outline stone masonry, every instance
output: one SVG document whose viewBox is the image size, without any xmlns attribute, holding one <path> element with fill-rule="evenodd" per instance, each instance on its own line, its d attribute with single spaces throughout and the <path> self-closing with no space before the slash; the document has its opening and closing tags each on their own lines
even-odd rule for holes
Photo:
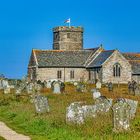
<svg viewBox="0 0 140 140">
<path fill-rule="evenodd" d="M 81 27 L 71 27 L 61 26 L 63 27 L 59 27 L 53 28 L 53 49 L 56 50 L 82 50 L 83 48 L 83 28 Z"/>
</svg>

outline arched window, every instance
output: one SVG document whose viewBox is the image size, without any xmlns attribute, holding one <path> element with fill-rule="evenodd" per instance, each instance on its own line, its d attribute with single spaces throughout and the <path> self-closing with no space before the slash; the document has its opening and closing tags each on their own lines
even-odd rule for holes
<svg viewBox="0 0 140 140">
<path fill-rule="evenodd" d="M 113 67 L 113 76 L 116 77 L 120 77 L 121 75 L 121 65 L 119 63 L 115 63 Z"/>
</svg>

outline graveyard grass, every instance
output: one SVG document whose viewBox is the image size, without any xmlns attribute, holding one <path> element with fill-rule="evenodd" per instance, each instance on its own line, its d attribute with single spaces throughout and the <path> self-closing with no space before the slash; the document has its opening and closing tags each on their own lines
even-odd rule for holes
<svg viewBox="0 0 140 140">
<path fill-rule="evenodd" d="M 35 114 L 35 110 L 34 105 L 29 102 L 29 98 L 25 96 L 21 96 L 19 100 L 17 101 L 13 93 L 6 95 L 0 94 L 0 120 L 5 122 L 8 126 L 20 133 L 28 135 L 34 140 L 94 140 L 133 140 L 140 140 L 140 104 L 138 104 L 137 112 L 135 119 L 131 121 L 131 131 L 129 132 L 115 134 L 112 130 L 113 129 L 112 116 L 112 110 L 105 114 L 98 114 L 98 117 L 90 119 L 85 120 L 87 121 L 82 125 L 66 124 L 65 119 L 66 121 L 66 109 L 72 102 L 79 101 L 83 101 L 83 104 L 89 104 L 89 105 L 94 103 L 90 89 L 94 87 L 94 85 L 87 85 L 87 89 L 88 89 L 87 93 L 77 93 L 72 85 L 66 84 L 66 90 L 65 94 L 58 95 L 52 94 L 51 90 L 45 89 L 42 91 L 44 95 L 48 97 L 49 104 L 50 108 L 50 112 L 45 114 L 39 115 Z M 120 88 L 115 87 L 113 92 L 109 93 L 106 87 L 102 87 L 101 93 L 109 98 L 115 99 L 119 97 L 123 97 L 132 99 L 140 101 L 140 97 L 136 97 L 132 95 L 128 95 L 127 85 L 120 85 Z"/>
</svg>

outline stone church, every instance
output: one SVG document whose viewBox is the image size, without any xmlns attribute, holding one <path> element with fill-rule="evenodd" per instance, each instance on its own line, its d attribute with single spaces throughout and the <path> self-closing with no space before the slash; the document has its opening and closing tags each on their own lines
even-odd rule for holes
<svg viewBox="0 0 140 140">
<path fill-rule="evenodd" d="M 29 61 L 28 70 L 28 76 L 29 80 L 36 80 L 47 81 L 53 79 L 58 79 L 65 82 L 72 81 L 78 81 L 80 80 L 96 82 L 96 80 L 100 80 L 103 83 L 111 82 L 116 83 L 127 83 L 128 81 L 135 80 L 138 82 L 140 81 L 140 53 L 122 53 L 118 50 L 106 50 L 101 46 L 96 48 L 84 49 L 83 46 L 83 27 L 71 27 L 63 26 L 59 27 L 53 28 L 53 50 L 40 50 L 32 49 L 31 56 Z"/>
</svg>

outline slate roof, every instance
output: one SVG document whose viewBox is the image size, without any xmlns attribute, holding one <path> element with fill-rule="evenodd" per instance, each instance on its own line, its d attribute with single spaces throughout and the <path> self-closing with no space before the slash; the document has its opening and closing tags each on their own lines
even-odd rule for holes
<svg viewBox="0 0 140 140">
<path fill-rule="evenodd" d="M 94 59 L 93 60 L 88 66 L 88 68 L 91 68 L 94 67 L 92 68 L 97 67 L 101 67 L 102 64 L 111 56 L 114 51 L 115 50 L 109 50 L 107 51 L 103 51 Z"/>
<path fill-rule="evenodd" d="M 140 74 L 140 53 L 123 53 L 123 56 L 128 60 L 132 67 L 133 74 Z"/>
<path fill-rule="evenodd" d="M 33 52 L 34 52 L 37 59 L 38 65 L 38 67 L 85 67 L 85 63 L 90 56 L 91 55 L 96 52 L 97 48 L 96 48 L 92 50 L 78 50 L 72 51 L 56 50 L 33 50 Z"/>
</svg>

